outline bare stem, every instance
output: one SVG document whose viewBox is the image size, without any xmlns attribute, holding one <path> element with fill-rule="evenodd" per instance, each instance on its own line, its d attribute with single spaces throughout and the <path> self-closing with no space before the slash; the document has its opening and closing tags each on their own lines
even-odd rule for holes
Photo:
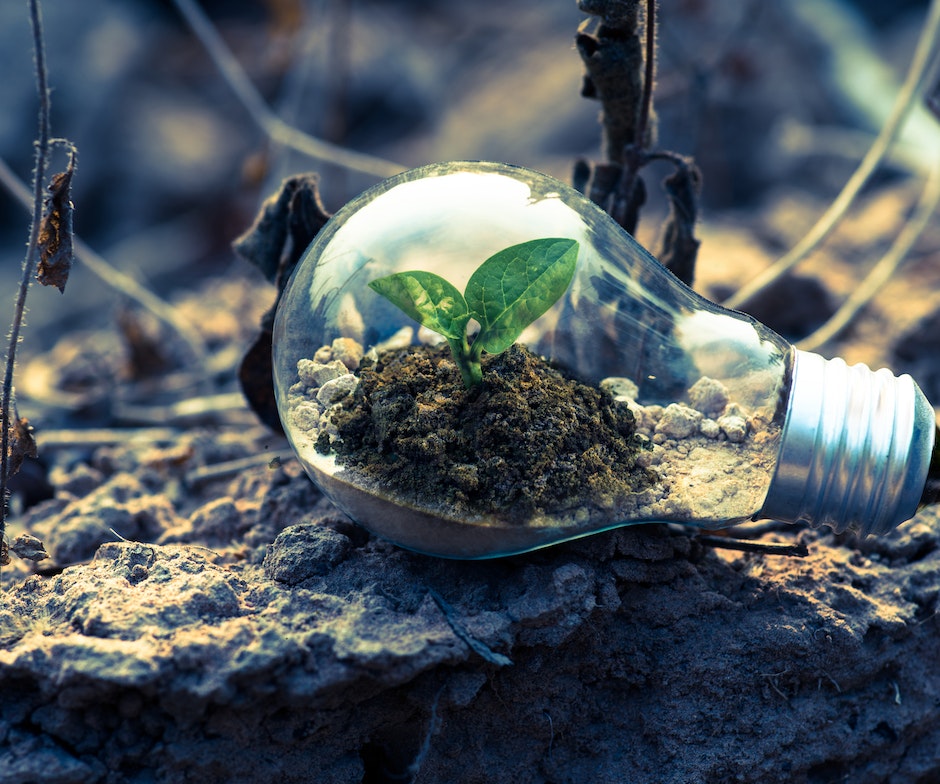
<svg viewBox="0 0 940 784">
<path fill-rule="evenodd" d="M 645 38 L 646 53 L 645 51 L 644 76 L 639 116 L 636 127 L 634 144 L 637 149 L 643 149 L 651 111 L 652 97 L 652 88 L 655 70 L 655 48 L 656 0 L 647 0 L 646 7 Z"/>
<path fill-rule="evenodd" d="M 0 540 L 4 538 L 7 505 L 10 440 L 13 396 L 13 378 L 16 351 L 24 315 L 27 292 L 34 273 L 43 204 L 43 189 L 48 158 L 50 133 L 50 101 L 47 80 L 43 32 L 39 0 L 29 0 L 30 18 L 33 34 L 36 78 L 39 101 L 39 126 L 36 147 L 33 186 L 33 213 L 28 246 L 22 267 L 22 275 L 16 298 L 6 357 L 0 405 Z"/>
<path fill-rule="evenodd" d="M 775 543 L 759 542 L 729 538 L 724 536 L 706 535 L 698 535 L 693 538 L 701 544 L 718 549 L 726 549 L 747 552 L 753 552 L 768 555 L 778 555 L 794 557 L 806 557 L 809 553 L 806 545 L 802 543 Z"/>
<path fill-rule="evenodd" d="M 841 192 L 803 239 L 786 254 L 760 275 L 723 303 L 728 308 L 744 308 L 757 294 L 767 288 L 793 267 L 807 257 L 826 239 L 846 213 L 872 174 L 882 161 L 914 103 L 931 64 L 934 45 L 940 35 L 940 0 L 932 0 L 930 8 L 908 72 L 891 112 L 875 141 Z"/>
</svg>

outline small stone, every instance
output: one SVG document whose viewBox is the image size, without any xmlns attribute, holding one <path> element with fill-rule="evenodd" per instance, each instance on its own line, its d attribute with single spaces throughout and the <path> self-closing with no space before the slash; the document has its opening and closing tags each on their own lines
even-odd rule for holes
<svg viewBox="0 0 940 784">
<path fill-rule="evenodd" d="M 722 413 L 728 403 L 728 390 L 721 382 L 707 377 L 701 377 L 688 391 L 689 400 L 692 408 L 707 416 L 716 416 Z"/>
<path fill-rule="evenodd" d="M 655 405 L 649 406 L 640 406 L 633 404 L 629 406 L 635 418 L 637 431 L 644 434 L 652 434 L 658 422 L 662 415 L 663 410 L 662 406 Z"/>
<path fill-rule="evenodd" d="M 683 438 L 687 437 L 697 430 L 702 417 L 700 412 L 681 404 L 673 403 L 666 407 L 659 422 L 656 427 L 656 434 L 665 436 L 669 438 Z"/>
<path fill-rule="evenodd" d="M 601 381 L 599 386 L 606 391 L 616 400 L 621 401 L 636 400 L 638 395 L 638 387 L 636 383 L 629 378 L 619 377 L 609 377 Z"/>
<path fill-rule="evenodd" d="M 293 409 L 293 420 L 296 427 L 303 431 L 308 431 L 318 429 L 321 409 L 316 403 L 308 402 L 300 402 Z"/>
<path fill-rule="evenodd" d="M 298 375 L 302 381 L 313 387 L 321 387 L 330 381 L 348 373 L 348 368 L 340 360 L 333 360 L 326 364 L 317 363 L 309 360 L 299 360 L 298 365 Z"/>
<path fill-rule="evenodd" d="M 316 386 L 313 377 L 314 369 L 321 366 L 319 363 L 309 359 L 300 359 L 297 364 L 297 371 L 300 382 L 305 387 L 312 386 Z"/>
<path fill-rule="evenodd" d="M 308 579 L 327 574 L 336 566 L 348 557 L 352 547 L 351 539 L 330 528 L 312 523 L 291 526 L 283 530 L 269 547 L 264 562 L 265 575 L 271 580 L 289 585 L 296 585 Z"/>
<path fill-rule="evenodd" d="M 358 385 L 358 378 L 350 372 L 330 380 L 324 383 L 317 394 L 317 399 L 319 403 L 325 406 L 329 406 L 337 402 L 355 390 Z"/>
<path fill-rule="evenodd" d="M 348 370 L 352 371 L 357 370 L 363 356 L 363 346 L 356 341 L 350 338 L 338 338 L 332 342 L 332 353 L 334 360 L 340 361 Z"/>
<path fill-rule="evenodd" d="M 718 424 L 714 419 L 704 418 L 699 425 L 699 430 L 702 435 L 710 439 L 716 439 L 720 433 L 720 428 Z"/>
<path fill-rule="evenodd" d="M 744 416 L 732 415 L 724 415 L 717 420 L 717 424 L 731 442 L 735 443 L 739 443 L 745 440 L 747 433 L 747 424 Z"/>
<path fill-rule="evenodd" d="M 314 353 L 313 361 L 320 364 L 326 364 L 330 362 L 334 359 L 332 347 L 327 346 L 322 346 Z"/>
</svg>

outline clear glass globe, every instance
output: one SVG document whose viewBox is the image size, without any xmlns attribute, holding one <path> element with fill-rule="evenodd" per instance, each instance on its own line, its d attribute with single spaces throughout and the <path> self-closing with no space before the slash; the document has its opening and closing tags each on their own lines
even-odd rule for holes
<svg viewBox="0 0 940 784">
<path fill-rule="evenodd" d="M 535 171 L 494 163 L 466 162 L 430 165 L 386 180 L 347 204 L 325 226 L 305 254 L 283 294 L 274 328 L 274 373 L 278 408 L 287 436 L 308 474 L 344 512 L 371 531 L 409 549 L 445 557 L 480 558 L 518 553 L 623 525 L 666 520 L 715 529 L 759 516 L 777 468 L 796 352 L 778 335 L 746 315 L 720 308 L 682 284 L 594 204 L 563 183 Z M 498 371 L 495 358 L 485 355 L 481 389 L 462 389 L 445 343 L 368 285 L 379 278 L 411 270 L 436 273 L 462 291 L 481 262 L 511 246 L 547 237 L 578 241 L 577 266 L 568 289 L 547 311 L 524 330 Z M 541 363 L 580 387 L 565 392 L 599 407 L 599 413 L 585 414 L 583 431 L 555 435 L 551 426 L 569 415 L 551 408 L 554 392 L 516 404 L 526 415 L 500 429 L 501 413 L 485 407 L 497 379 L 519 389 L 529 382 L 511 380 L 510 365 L 528 374 Z M 452 423 L 435 431 L 435 419 L 454 406 L 465 414 L 467 431 L 487 425 L 486 453 L 476 465 Z M 422 387 L 409 397 L 411 361 L 425 368 L 422 383 L 437 375 L 446 380 L 444 388 Z M 397 414 L 426 429 L 403 444 L 388 435 L 398 429 Z M 515 458 L 524 443 L 542 469 L 520 476 Z M 613 423 L 613 434 L 600 435 L 598 422 Z"/>
</svg>

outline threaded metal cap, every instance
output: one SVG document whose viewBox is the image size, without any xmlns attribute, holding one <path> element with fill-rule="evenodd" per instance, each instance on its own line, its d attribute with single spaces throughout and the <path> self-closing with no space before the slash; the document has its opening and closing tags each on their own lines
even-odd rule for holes
<svg viewBox="0 0 940 784">
<path fill-rule="evenodd" d="M 796 350 L 789 398 L 777 465 L 762 509 L 756 517 L 829 526 L 837 532 L 852 528 L 864 535 L 886 533 L 915 515 L 926 480 L 936 430 L 934 410 L 910 375 L 895 376 L 885 368 L 876 372 L 861 364 L 849 367 L 841 358 L 828 360 L 817 354 Z"/>
</svg>

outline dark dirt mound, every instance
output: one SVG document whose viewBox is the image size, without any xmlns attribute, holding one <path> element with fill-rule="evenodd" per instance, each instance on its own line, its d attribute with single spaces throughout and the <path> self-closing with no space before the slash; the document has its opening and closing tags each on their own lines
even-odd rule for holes
<svg viewBox="0 0 940 784">
<path fill-rule="evenodd" d="M 636 434 L 633 414 L 625 403 L 615 401 L 608 393 L 570 379 L 521 346 L 515 344 L 503 354 L 485 357 L 483 388 L 466 391 L 447 349 L 423 347 L 387 352 L 374 362 L 366 360 L 360 370 L 360 384 L 354 396 L 334 418 L 342 441 L 334 445 L 340 463 L 366 472 L 382 484 L 409 498 L 437 498 L 459 513 L 486 514 L 500 512 L 508 519 L 524 522 L 537 514 L 555 514 L 597 503 L 609 508 L 655 482 L 657 476 L 637 463 L 637 457 L 649 444 Z"/>
</svg>

